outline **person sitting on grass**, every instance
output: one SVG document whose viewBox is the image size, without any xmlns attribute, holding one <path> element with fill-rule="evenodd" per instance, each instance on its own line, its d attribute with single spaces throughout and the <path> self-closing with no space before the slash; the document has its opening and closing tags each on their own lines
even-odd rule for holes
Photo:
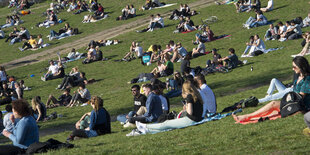
<svg viewBox="0 0 310 155">
<path fill-rule="evenodd" d="M 8 104 L 12 102 L 12 97 L 11 99 L 14 89 L 13 91 L 10 87 L 9 89 L 7 83 L 3 83 L 2 85 L 2 89 L 0 89 L 0 97 L 1 97 L 0 101 L 0 105 L 3 105 Z"/>
<path fill-rule="evenodd" d="M 133 99 L 134 103 L 134 107 L 133 111 L 131 111 L 126 115 L 127 114 L 122 114 L 117 116 L 117 120 L 123 124 L 127 123 L 129 118 L 136 116 L 142 115 L 145 113 L 139 113 L 139 111 L 141 107 L 144 108 L 146 107 L 146 100 L 147 100 L 146 96 L 140 93 L 140 86 L 138 85 L 134 85 L 131 87 L 131 91 L 134 98 Z"/>
<path fill-rule="evenodd" d="M 82 1 L 78 1 L 77 4 L 78 2 L 79 10 L 76 12 L 72 14 L 79 14 L 83 12 L 85 12 L 89 10 L 89 8 L 88 3 L 87 5 L 85 1 L 80 2 Z"/>
<path fill-rule="evenodd" d="M 262 39 L 260 39 L 258 34 L 254 35 L 254 36 L 252 45 L 251 43 L 251 39 L 250 37 L 250 41 L 247 45 L 247 46 L 246 50 L 245 50 L 243 55 L 240 57 L 251 57 L 255 56 L 255 51 L 261 51 L 265 53 L 267 51 L 264 43 Z M 250 53 L 246 54 L 248 50 L 250 51 L 248 52 Z M 247 47 L 251 46 L 250 47 L 250 48 Z"/>
<path fill-rule="evenodd" d="M 12 131 L 3 130 L 2 134 L 6 137 L 13 141 L 13 145 L 1 145 L 0 148 L 0 154 L 24 154 L 29 146 L 34 143 L 39 142 L 39 132 L 38 127 L 35 120 L 34 119 L 31 115 L 31 110 L 30 110 L 28 102 L 25 100 L 17 100 L 12 103 L 12 108 L 13 114 L 10 118 L 14 125 L 13 131 L 11 132 Z M 19 121 L 18 122 L 15 120 L 19 119 Z"/>
<path fill-rule="evenodd" d="M 229 51 L 229 55 L 223 58 L 219 59 L 220 62 L 223 62 L 223 66 L 227 66 L 229 68 L 235 68 L 237 67 L 239 62 L 238 57 L 235 53 L 235 50 L 232 48 L 231 48 L 227 51 Z"/>
<path fill-rule="evenodd" d="M 61 62 L 59 60 L 58 65 L 54 64 L 54 61 L 51 60 L 50 62 L 50 66 L 47 73 L 42 77 L 41 78 L 42 81 L 53 80 L 53 79 L 62 78 L 66 75 L 65 74 L 64 68 Z"/>
<path fill-rule="evenodd" d="M 3 119 L 3 123 L 4 129 L 10 132 L 13 132 L 14 124 L 10 119 L 11 117 L 11 115 L 13 115 L 12 109 L 12 105 L 10 104 L 8 105 L 7 106 L 6 104 L 5 109 L 7 112 L 4 116 Z M 0 131 L 2 132 L 1 129 Z"/>
<path fill-rule="evenodd" d="M 90 105 L 91 105 L 93 110 L 91 111 L 90 116 L 90 122 L 89 126 L 85 129 L 79 129 L 81 128 L 81 124 L 79 123 L 76 124 L 76 128 L 70 135 L 67 139 L 67 141 L 71 141 L 75 140 L 79 138 L 87 138 L 94 137 L 102 135 L 111 133 L 111 122 L 110 115 L 107 110 L 103 107 L 103 99 L 97 96 L 93 96 L 90 101 Z"/>
<path fill-rule="evenodd" d="M 172 74 L 173 74 L 174 66 L 173 68 L 173 64 L 169 59 L 167 55 L 164 59 L 165 64 L 160 61 L 157 62 L 157 67 L 154 68 L 151 73 L 155 75 L 157 76 L 155 77 L 163 77 L 168 76 Z"/>
<path fill-rule="evenodd" d="M 18 36 L 18 35 L 20 31 L 16 28 L 18 27 L 14 27 L 12 32 L 10 32 L 8 37 L 6 38 L 5 42 L 9 42 L 8 41 L 13 39 Z"/>
<path fill-rule="evenodd" d="M 273 10 L 273 4 L 274 6 L 273 0 L 268 0 L 268 3 L 266 8 L 261 8 L 260 10 L 263 12 L 268 12 Z"/>
<path fill-rule="evenodd" d="M 23 97 L 23 89 L 21 87 L 19 82 L 15 82 L 14 85 L 15 90 L 12 92 L 12 98 L 11 96 L 12 100 L 22 99 Z"/>
<path fill-rule="evenodd" d="M 187 54 L 188 56 L 188 54 L 187 50 L 183 47 L 181 43 L 180 42 L 176 44 L 176 48 L 174 48 L 173 53 L 173 55 L 171 59 L 171 62 L 181 62 L 182 60 L 183 59 L 184 59 Z"/>
<path fill-rule="evenodd" d="M 46 108 L 44 104 L 41 100 L 41 97 L 39 96 L 35 96 L 32 100 L 32 109 L 34 113 L 34 117 L 36 120 L 36 122 L 43 121 L 45 120 L 46 116 Z"/>
<path fill-rule="evenodd" d="M 19 47 L 19 50 L 22 51 L 29 49 L 34 49 L 38 48 L 38 42 L 34 39 L 32 35 L 30 35 L 30 37 L 28 41 L 24 43 L 22 47 Z"/>
<path fill-rule="evenodd" d="M 202 43 L 213 41 L 215 38 L 214 39 L 214 34 L 212 30 L 211 31 L 210 26 L 205 26 L 207 27 L 203 28 L 203 31 L 200 35 L 198 32 L 195 36 L 196 40 L 191 42 L 193 42 L 193 44 L 199 44 L 199 41 L 198 41 L 200 38 Z"/>
<path fill-rule="evenodd" d="M 87 102 L 91 99 L 91 95 L 89 91 L 85 86 L 85 84 L 80 84 L 78 89 L 76 90 L 78 91 L 74 91 L 74 94 L 70 102 L 67 106 L 68 107 L 72 107 L 77 104 L 78 101 L 82 103 L 86 103 Z"/>
<path fill-rule="evenodd" d="M 258 10 L 255 11 L 256 14 L 256 18 L 250 17 L 249 18 L 243 26 L 248 29 L 255 27 L 266 25 L 268 23 L 267 18 L 263 15 L 262 11 Z"/>
<path fill-rule="evenodd" d="M 292 64 L 294 72 L 298 75 L 299 75 L 297 79 L 294 82 L 293 87 L 293 91 L 301 95 L 303 99 L 304 103 L 303 104 L 305 105 L 299 105 L 303 108 L 299 109 L 306 112 L 310 110 L 310 68 L 308 60 L 303 57 L 299 56 L 294 58 Z M 280 106 L 281 102 L 279 101 L 272 101 L 253 113 L 243 115 L 235 116 L 237 115 L 232 115 L 236 122 L 248 121 L 258 116 L 262 118 L 262 115 L 266 115 L 266 116 L 274 112 L 275 111 L 279 113 L 280 111 Z"/>
<path fill-rule="evenodd" d="M 17 42 L 20 42 L 24 40 L 28 40 L 30 38 L 30 34 L 28 30 L 24 27 L 21 27 L 20 30 L 20 32 L 17 32 L 17 36 L 16 36 L 11 40 L 10 45 L 12 45 Z"/>
<path fill-rule="evenodd" d="M 302 31 L 300 26 L 293 20 L 289 22 L 290 24 L 290 26 L 287 26 L 287 31 L 281 36 L 281 40 L 280 38 L 279 41 L 283 41 L 290 40 L 298 39 L 302 37 Z"/>
<path fill-rule="evenodd" d="M 195 58 L 200 56 L 205 55 L 206 50 L 205 49 L 205 45 L 202 41 L 200 37 L 198 40 L 199 43 L 198 46 L 199 47 L 193 48 L 192 53 L 192 57 Z"/>
<path fill-rule="evenodd" d="M 54 39 L 59 39 L 71 36 L 73 35 L 73 28 L 69 28 L 66 32 L 59 35 L 51 36 L 49 38 L 50 41 Z"/>
<path fill-rule="evenodd" d="M 264 37 L 265 41 L 271 40 L 275 40 L 280 38 L 279 34 L 278 33 L 278 27 L 273 25 L 274 24 L 271 24 L 270 23 L 269 28 L 266 32 L 265 36 Z"/>
<path fill-rule="evenodd" d="M 137 30 L 136 32 L 140 33 L 144 32 L 148 32 L 150 30 L 152 25 L 153 25 L 154 19 L 154 15 L 150 15 L 149 18 L 150 16 L 150 21 L 148 27 L 142 30 Z"/>
<path fill-rule="evenodd" d="M 81 72 L 73 76 L 67 76 L 67 78 L 64 78 L 61 84 L 59 85 L 57 89 L 64 89 L 69 87 L 73 87 L 77 86 L 81 84 L 85 84 L 85 85 L 89 83 L 89 82 L 85 76 L 85 72 Z"/>
<path fill-rule="evenodd" d="M 129 52 L 121 59 L 124 61 L 126 61 L 131 60 L 137 58 L 142 58 L 142 56 L 144 52 L 143 53 L 143 48 L 140 46 L 138 42 L 132 42 L 132 44 L 131 44 Z"/>
<path fill-rule="evenodd" d="M 223 65 L 222 62 L 221 62 L 218 60 L 222 58 L 220 54 L 217 53 L 217 49 L 215 48 L 213 49 L 212 50 L 212 55 L 213 59 L 211 60 L 207 60 L 206 65 L 206 67 L 217 68 L 215 67 Z"/>
<path fill-rule="evenodd" d="M 70 94 L 70 88 L 66 88 L 63 93 L 63 94 L 58 97 L 58 99 L 56 99 L 53 95 L 49 95 L 48 99 L 46 103 L 46 108 L 52 108 L 60 106 L 65 106 L 69 104 L 72 98 L 72 96 Z"/>
<path fill-rule="evenodd" d="M 151 84 L 146 84 L 142 86 L 144 94 L 147 96 L 146 105 L 146 113 L 143 114 L 145 115 L 140 116 L 136 116 L 128 119 L 128 123 L 125 124 L 124 127 L 133 127 L 136 121 L 145 123 L 156 122 L 159 116 L 163 113 L 162 108 L 162 106 L 160 98 L 153 92 L 153 88 Z"/>
<path fill-rule="evenodd" d="M 152 124 L 145 124 L 141 122 L 136 121 L 137 130 L 134 130 L 130 133 L 125 136 L 136 136 L 141 134 L 152 133 L 152 134 L 164 131 L 170 129 L 175 129 L 182 128 L 194 125 L 196 123 L 202 120 L 203 108 L 203 102 L 199 92 L 194 85 L 194 84 L 189 81 L 185 81 L 185 82 L 182 87 L 182 96 L 185 101 L 185 105 L 183 107 L 183 111 L 186 111 L 186 116 L 183 117 L 178 119 L 168 120 L 162 123 Z"/>
<path fill-rule="evenodd" d="M 302 27 L 306 27 L 310 26 L 310 12 L 309 12 L 306 18 L 303 19 L 303 22 Z"/>
<path fill-rule="evenodd" d="M 125 8 L 122 9 L 122 15 L 116 18 L 116 20 L 127 20 L 129 16 L 131 9 L 130 11 L 130 6 L 128 5 L 126 5 Z"/>
</svg>

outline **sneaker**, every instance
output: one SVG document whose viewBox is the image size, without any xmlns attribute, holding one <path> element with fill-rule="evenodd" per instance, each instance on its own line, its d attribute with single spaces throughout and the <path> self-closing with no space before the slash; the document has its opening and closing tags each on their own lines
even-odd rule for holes
<svg viewBox="0 0 310 155">
<path fill-rule="evenodd" d="M 129 127 L 134 128 L 136 127 L 136 125 L 128 122 L 122 127 L 127 128 L 131 128 Z"/>
<path fill-rule="evenodd" d="M 247 62 L 249 61 L 245 60 L 244 59 L 243 64 L 247 64 Z"/>
<path fill-rule="evenodd" d="M 181 62 L 182 61 L 181 57 L 177 62 Z"/>
<path fill-rule="evenodd" d="M 43 81 L 45 81 L 47 80 L 43 77 L 41 77 L 42 82 Z"/>
<path fill-rule="evenodd" d="M 303 134 L 306 136 L 309 136 L 310 138 L 310 128 L 306 128 L 303 130 Z"/>
<path fill-rule="evenodd" d="M 125 135 L 128 137 L 133 136 L 137 136 L 141 135 L 141 132 L 136 129 L 133 130 L 129 133 Z"/>
<path fill-rule="evenodd" d="M 87 106 L 88 104 L 89 103 L 84 103 L 80 106 Z"/>
<path fill-rule="evenodd" d="M 150 30 L 149 28 L 147 32 L 152 32 L 154 30 L 150 28 Z"/>
<path fill-rule="evenodd" d="M 24 49 L 20 47 L 17 48 L 21 51 L 24 51 Z"/>
</svg>

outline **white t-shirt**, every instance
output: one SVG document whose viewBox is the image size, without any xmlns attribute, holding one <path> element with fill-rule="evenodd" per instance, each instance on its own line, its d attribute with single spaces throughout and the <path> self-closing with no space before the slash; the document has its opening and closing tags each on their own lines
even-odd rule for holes
<svg viewBox="0 0 310 155">
<path fill-rule="evenodd" d="M 168 111 L 168 104 L 167 100 L 164 96 L 160 95 L 159 96 L 159 97 L 161 101 L 162 106 L 162 110 Z"/>
<path fill-rule="evenodd" d="M 280 26 L 279 29 L 280 30 L 279 33 L 283 33 L 286 32 L 287 28 L 284 24 L 283 26 Z"/>
<path fill-rule="evenodd" d="M 41 38 L 39 39 L 37 44 L 41 46 L 43 45 L 43 39 Z"/>
<path fill-rule="evenodd" d="M 272 10 L 273 8 L 273 0 L 269 0 L 267 6 L 267 8 L 270 8 L 267 10 Z"/>
<path fill-rule="evenodd" d="M 216 113 L 216 101 L 215 96 L 213 92 L 210 88 L 210 87 L 207 86 L 207 84 L 203 84 L 200 88 L 202 93 L 204 93 L 206 97 L 207 101 L 207 104 L 205 105 L 203 105 L 203 110 L 204 108 L 203 112 L 204 116 L 206 114 L 206 110 L 208 110 L 208 112 L 212 113 Z"/>
<path fill-rule="evenodd" d="M 201 42 L 198 44 L 198 47 L 199 51 L 197 52 L 201 53 L 205 53 L 205 44 Z"/>
<path fill-rule="evenodd" d="M 54 74 L 58 72 L 59 67 L 56 65 L 51 65 L 48 70 L 49 72 L 50 70 L 52 74 Z"/>
<path fill-rule="evenodd" d="M 136 52 L 138 57 L 141 57 L 143 53 L 143 48 L 140 46 L 136 47 L 135 48 L 135 52 Z"/>
</svg>

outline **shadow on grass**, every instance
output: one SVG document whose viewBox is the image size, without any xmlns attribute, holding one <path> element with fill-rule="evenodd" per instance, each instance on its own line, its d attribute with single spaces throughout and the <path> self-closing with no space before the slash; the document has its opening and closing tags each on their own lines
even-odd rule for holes
<svg viewBox="0 0 310 155">
<path fill-rule="evenodd" d="M 27 64 L 28 63 L 37 62 L 39 60 L 25 60 L 27 61 L 23 61 L 12 64 L 13 65 Z"/>
<path fill-rule="evenodd" d="M 119 55 L 109 55 L 111 56 L 107 56 L 106 58 L 111 59 L 117 57 Z"/>
<path fill-rule="evenodd" d="M 267 72 L 263 73 L 265 74 L 256 75 L 253 77 L 235 78 L 228 80 L 224 80 L 216 82 L 209 84 L 211 88 L 216 88 L 215 93 L 220 95 L 216 97 L 220 97 L 235 94 L 244 91 L 257 88 L 261 86 L 269 84 L 271 79 L 276 77 L 279 78 L 287 78 L 287 75 L 292 72 L 291 71 L 286 69 L 282 69 L 283 70 L 271 70 Z M 226 87 L 231 85 L 232 83 L 234 84 L 238 84 L 234 90 L 230 89 L 224 90 L 226 91 L 216 92 L 222 87 Z M 282 71 L 284 70 L 286 72 L 278 74 Z M 255 67 L 254 70 L 253 72 L 255 72 Z M 230 86 L 233 87 L 235 86 Z"/>
<path fill-rule="evenodd" d="M 288 6 L 289 5 L 284 5 L 273 9 L 272 11 L 284 8 Z"/>
</svg>

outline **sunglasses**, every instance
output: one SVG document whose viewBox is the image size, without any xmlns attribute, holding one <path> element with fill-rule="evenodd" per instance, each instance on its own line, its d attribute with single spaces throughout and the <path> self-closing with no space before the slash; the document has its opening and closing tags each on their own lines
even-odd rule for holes
<svg viewBox="0 0 310 155">
<path fill-rule="evenodd" d="M 130 91 L 137 91 L 137 89 L 133 89 Z"/>
</svg>

